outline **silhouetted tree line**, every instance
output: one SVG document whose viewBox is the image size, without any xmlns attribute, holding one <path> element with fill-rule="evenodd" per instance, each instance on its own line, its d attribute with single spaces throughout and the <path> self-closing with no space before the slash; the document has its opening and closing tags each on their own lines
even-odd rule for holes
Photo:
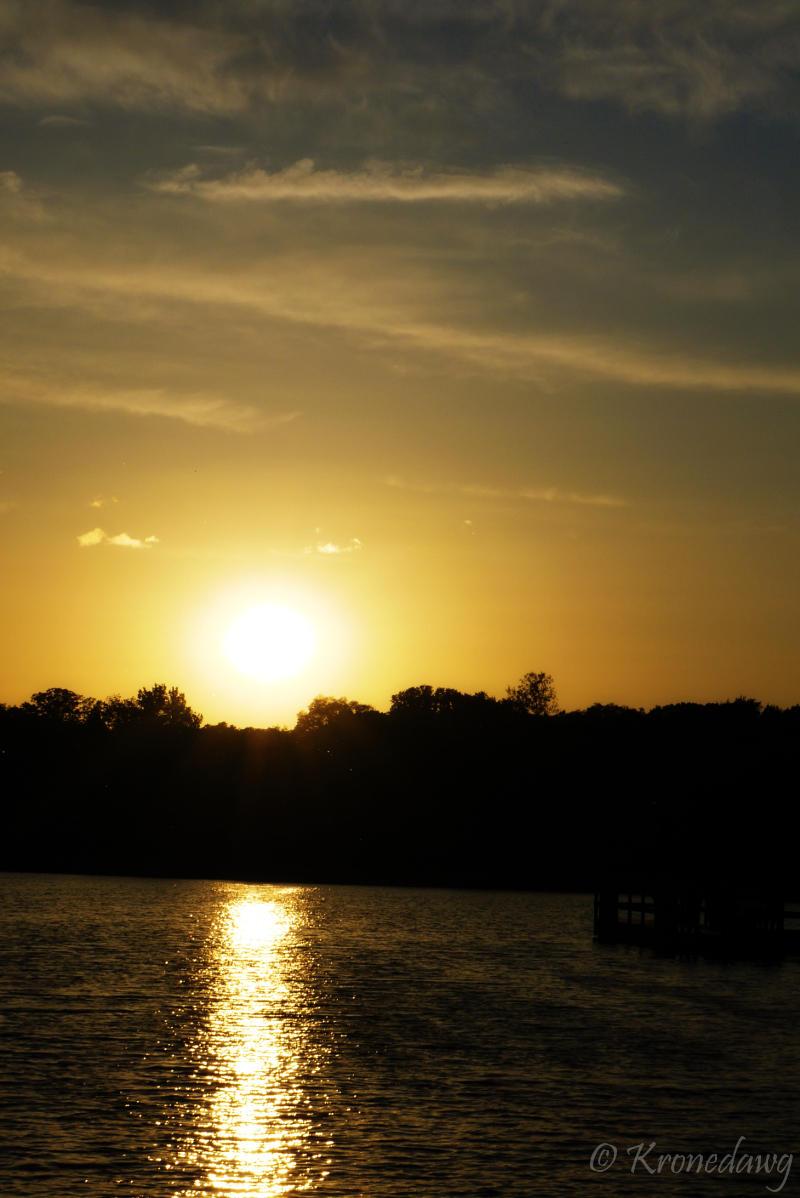
<svg viewBox="0 0 800 1198">
<path fill-rule="evenodd" d="M 193 712 L 186 702 L 185 697 L 176 687 L 169 689 L 164 684 L 156 684 L 151 689 L 141 688 L 135 698 L 123 699 L 118 695 L 110 696 L 105 702 L 82 696 L 63 688 L 54 688 L 34 694 L 29 702 L 22 703 L 18 709 L 11 709 L 53 724 L 76 724 L 109 730 L 134 726 L 198 729 L 202 726 L 203 716 Z"/>
<path fill-rule="evenodd" d="M 0 869 L 300 881 L 588 889 L 608 882 L 649 886 L 659 877 L 720 882 L 778 883 L 799 893 L 797 763 L 800 705 L 784 710 L 746 698 L 711 704 L 679 703 L 646 711 L 607 703 L 572 712 L 559 711 L 553 680 L 544 673 L 529 673 L 501 699 L 426 685 L 394 694 L 388 714 L 346 698 L 318 697 L 299 715 L 294 730 L 204 726 L 178 689 L 158 684 L 129 699 L 91 700 L 61 687 L 38 693 L 17 707 L 0 706 L 0 782 L 3 796 Z"/>
</svg>

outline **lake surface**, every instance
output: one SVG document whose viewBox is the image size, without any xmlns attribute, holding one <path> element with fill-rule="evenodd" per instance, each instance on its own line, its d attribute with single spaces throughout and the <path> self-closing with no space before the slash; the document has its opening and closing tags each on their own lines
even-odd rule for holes
<svg viewBox="0 0 800 1198">
<path fill-rule="evenodd" d="M 649 951 L 592 942 L 591 897 L 401 889 L 251 885 L 209 882 L 0 875 L 0 1194 L 67 1198 L 72 1195 L 279 1195 L 304 1191 L 336 1196 L 565 1195 L 696 1195 L 798 1193 L 800 1161 L 789 1165 L 800 1127 L 800 968 L 795 960 L 779 964 L 659 959 Z M 674 1172 L 671 1160 L 651 1176 L 627 1148 L 657 1141 L 646 1161 L 657 1166 L 657 1154 L 730 1154 L 742 1136 L 732 1172 Z M 616 1146 L 617 1161 L 603 1174 L 590 1169 L 591 1152 L 603 1142 Z M 746 1152 L 771 1155 L 772 1173 L 735 1172 Z"/>
</svg>

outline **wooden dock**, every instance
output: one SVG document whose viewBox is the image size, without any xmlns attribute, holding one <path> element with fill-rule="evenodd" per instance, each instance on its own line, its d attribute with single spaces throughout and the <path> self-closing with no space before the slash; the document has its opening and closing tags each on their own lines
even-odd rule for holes
<svg viewBox="0 0 800 1198">
<path fill-rule="evenodd" d="M 756 892 L 708 891 L 665 887 L 650 893 L 606 888 L 595 893 L 594 904 L 594 934 L 600 942 L 618 942 L 644 946 L 671 953 L 737 955 L 778 955 L 800 953 L 800 902 L 790 901 L 778 892 Z"/>
</svg>

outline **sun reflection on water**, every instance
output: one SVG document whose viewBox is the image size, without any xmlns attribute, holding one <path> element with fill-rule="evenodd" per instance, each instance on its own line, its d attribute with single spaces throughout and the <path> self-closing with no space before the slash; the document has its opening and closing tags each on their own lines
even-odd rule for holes
<svg viewBox="0 0 800 1198">
<path fill-rule="evenodd" d="M 325 1155 L 330 1143 L 315 1129 L 312 1106 L 321 1065 L 321 1050 L 310 1041 L 301 948 L 297 935 L 300 914 L 296 891 L 285 889 L 265 893 L 260 889 L 231 901 L 220 915 L 213 944 L 212 985 L 203 1032 L 193 1049 L 198 1081 L 203 1076 L 206 1098 L 182 1147 L 182 1166 L 193 1165 L 206 1179 L 194 1193 L 219 1193 L 259 1198 L 310 1189 L 325 1176 Z"/>
</svg>

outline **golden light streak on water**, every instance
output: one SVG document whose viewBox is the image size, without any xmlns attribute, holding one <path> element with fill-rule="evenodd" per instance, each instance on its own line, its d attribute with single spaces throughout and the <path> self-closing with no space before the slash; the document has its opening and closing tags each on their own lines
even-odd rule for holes
<svg viewBox="0 0 800 1198">
<path fill-rule="evenodd" d="M 312 1148 L 311 1100 L 306 1082 L 321 1069 L 320 1049 L 309 1042 L 303 1014 L 304 976 L 297 935 L 301 918 L 296 891 L 256 888 L 232 898 L 220 916 L 213 942 L 207 1019 L 192 1054 L 207 1081 L 208 1103 L 195 1114 L 194 1126 L 180 1150 L 181 1165 L 194 1164 L 207 1180 L 192 1192 L 263 1198 L 310 1189 L 324 1177 L 324 1145 L 317 1136 Z"/>
</svg>

